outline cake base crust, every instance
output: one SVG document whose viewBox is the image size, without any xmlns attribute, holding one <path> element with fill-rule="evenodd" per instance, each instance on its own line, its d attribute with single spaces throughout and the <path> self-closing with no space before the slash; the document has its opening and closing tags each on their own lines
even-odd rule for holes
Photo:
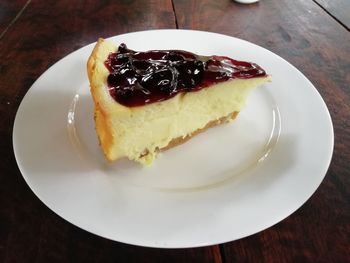
<svg viewBox="0 0 350 263">
<path fill-rule="evenodd" d="M 230 113 L 229 115 L 221 118 L 217 120 L 210 121 L 210 122 L 206 124 L 206 126 L 202 128 L 197 130 L 190 134 L 185 137 L 179 137 L 171 140 L 167 146 L 159 150 L 164 151 L 174 147 L 182 144 L 186 142 L 194 136 L 206 131 L 208 129 L 217 126 L 221 124 L 227 123 L 234 120 L 237 116 L 239 112 L 235 112 L 237 111 Z"/>
</svg>

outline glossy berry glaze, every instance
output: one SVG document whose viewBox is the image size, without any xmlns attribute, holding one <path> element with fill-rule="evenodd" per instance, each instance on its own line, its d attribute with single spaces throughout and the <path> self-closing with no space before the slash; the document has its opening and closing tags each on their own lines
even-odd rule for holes
<svg viewBox="0 0 350 263">
<path fill-rule="evenodd" d="M 128 49 L 125 44 L 121 44 L 116 53 L 111 53 L 105 62 L 105 65 L 110 72 L 107 80 L 110 94 L 118 103 L 130 107 L 139 106 L 168 99 L 181 92 L 186 92 L 197 91 L 213 84 L 226 81 L 232 79 L 245 79 L 257 77 L 266 76 L 265 72 L 261 67 L 256 64 L 242 61 L 237 61 L 227 57 L 219 56 L 200 56 L 189 52 L 178 50 L 155 50 L 144 52 L 138 52 Z"/>
</svg>

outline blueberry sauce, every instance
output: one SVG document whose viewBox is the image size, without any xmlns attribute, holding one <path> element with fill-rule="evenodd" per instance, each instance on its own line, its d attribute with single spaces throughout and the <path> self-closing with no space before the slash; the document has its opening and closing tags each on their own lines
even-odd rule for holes
<svg viewBox="0 0 350 263">
<path fill-rule="evenodd" d="M 110 73 L 107 80 L 110 94 L 117 102 L 125 106 L 132 107 L 139 106 L 168 99 L 181 92 L 188 92 L 197 91 L 216 83 L 223 82 L 230 79 L 247 79 L 257 77 L 266 76 L 265 72 L 261 67 L 256 64 L 247 62 L 234 60 L 230 58 L 222 56 L 200 56 L 186 51 L 178 50 L 153 50 L 145 52 L 138 52 L 128 49 L 125 44 L 121 44 L 116 53 L 110 53 L 105 63 Z"/>
</svg>

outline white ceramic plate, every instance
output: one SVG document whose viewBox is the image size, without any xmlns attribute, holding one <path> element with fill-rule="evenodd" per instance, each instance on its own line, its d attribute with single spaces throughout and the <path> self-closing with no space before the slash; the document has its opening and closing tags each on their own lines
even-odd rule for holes
<svg viewBox="0 0 350 263">
<path fill-rule="evenodd" d="M 239 39 L 214 33 L 179 30 L 158 30 L 125 34 L 111 38 L 117 43 L 124 42 L 131 48 L 138 50 L 161 49 L 184 49 L 206 55 L 216 54 L 259 63 L 273 78 L 272 82 L 253 91 L 245 108 L 233 123 L 214 128 L 197 136 L 185 144 L 162 153 L 152 167 L 143 167 L 125 160 L 110 164 L 105 161 L 99 148 L 95 133 L 93 119 L 93 105 L 86 73 L 86 62 L 94 44 L 89 45 L 69 55 L 50 68 L 33 84 L 20 105 L 14 125 L 13 142 L 16 159 L 25 180 L 36 195 L 51 209 L 63 218 L 75 225 L 92 233 L 117 241 L 144 246 L 172 248 L 205 246 L 235 240 L 258 232 L 275 224 L 288 216 L 301 206 L 314 192 L 323 180 L 331 159 L 333 148 L 333 131 L 329 112 L 319 93 L 303 74 L 282 58 L 263 48 Z"/>
</svg>

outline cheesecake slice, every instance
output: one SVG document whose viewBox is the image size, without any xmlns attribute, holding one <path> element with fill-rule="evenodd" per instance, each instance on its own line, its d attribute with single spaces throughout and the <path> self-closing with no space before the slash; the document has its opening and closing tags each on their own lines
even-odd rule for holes
<svg viewBox="0 0 350 263">
<path fill-rule="evenodd" d="M 99 39 L 87 63 L 87 68 L 94 105 L 95 125 L 100 144 L 106 158 L 111 161 L 126 157 L 142 164 L 151 164 L 159 151 L 170 148 L 187 140 L 196 134 L 216 125 L 232 121 L 244 106 L 247 96 L 252 89 L 266 83 L 270 78 L 262 68 L 254 63 L 234 60 L 230 58 L 221 56 L 200 56 L 183 50 L 154 50 L 143 52 L 138 52 L 128 49 L 124 43 L 118 47 L 115 43 L 103 39 Z"/>
</svg>

